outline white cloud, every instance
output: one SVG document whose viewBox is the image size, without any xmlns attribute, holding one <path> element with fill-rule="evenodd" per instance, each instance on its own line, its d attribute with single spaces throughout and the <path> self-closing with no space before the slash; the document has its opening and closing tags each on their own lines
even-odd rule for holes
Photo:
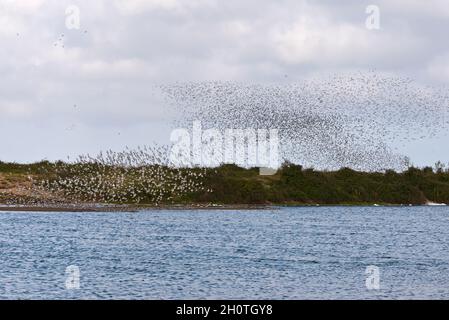
<svg viewBox="0 0 449 320">
<path fill-rule="evenodd" d="M 363 24 L 354 24 L 343 22 L 336 22 L 327 17 L 312 18 L 308 16 L 300 16 L 293 25 L 284 26 L 273 32 L 273 40 L 276 45 L 276 49 L 283 61 L 292 64 L 311 64 L 337 67 L 341 66 L 351 67 L 369 65 L 375 63 L 380 64 L 384 61 L 394 60 L 399 61 L 411 51 L 418 50 L 423 43 L 405 30 L 395 30 L 398 34 L 379 30 L 367 30 Z M 403 38 L 399 43 L 397 39 L 399 35 Z"/>
<path fill-rule="evenodd" d="M 405 18 L 410 14 L 420 15 L 423 17 L 427 16 L 444 17 L 449 17 L 449 5 L 447 0 L 425 0 L 427 1 L 419 0 L 395 0 L 393 1 L 389 0 L 383 2 L 380 6 L 382 11 L 383 8 L 388 9 L 392 9 L 399 13 L 403 14 Z"/>
<path fill-rule="evenodd" d="M 436 57 L 428 64 L 427 71 L 429 75 L 433 77 L 442 81 L 449 82 L 449 53 L 447 53 Z"/>
<path fill-rule="evenodd" d="M 40 9 L 44 4 L 47 0 L 0 0 L 0 8 L 2 11 L 7 10 L 11 12 L 29 13 L 33 13 Z"/>
<path fill-rule="evenodd" d="M 11 16 L 3 15 L 0 14 L 0 36 L 4 36 L 11 37 L 21 33 L 24 29 L 24 24 L 21 20 Z"/>
<path fill-rule="evenodd" d="M 34 109 L 29 105 L 22 101 L 0 100 L 0 112 L 3 118 L 4 117 L 21 118 L 28 117 L 28 118 L 32 116 Z"/>
<path fill-rule="evenodd" d="M 115 0 L 114 3 L 116 7 L 121 13 L 129 15 L 140 14 L 146 11 L 157 10 L 175 11 L 185 9 L 189 9 L 197 7 L 204 4 L 210 3 L 213 1 L 203 0 Z"/>
<path fill-rule="evenodd" d="M 111 62 L 100 60 L 85 62 L 82 64 L 80 70 L 82 75 L 90 77 L 106 78 L 109 77 L 123 77 L 121 78 L 132 76 L 144 76 L 147 71 L 148 73 L 148 68 L 145 62 L 137 59 L 124 59 L 120 60 L 112 61 Z"/>
<path fill-rule="evenodd" d="M 446 32 L 449 28 L 449 19 L 434 19 L 446 16 L 449 8 L 445 0 L 420 1 L 415 0 L 379 1 L 381 12 L 381 30 L 368 31 L 365 27 L 365 6 L 356 0 L 342 2 L 322 1 L 283 0 L 245 0 L 113 0 L 47 0 L 0 0 L 0 110 L 3 123 L 19 126 L 21 119 L 36 118 L 45 131 L 45 122 L 55 118 L 63 126 L 70 126 L 76 117 L 78 124 L 92 127 L 123 123 L 130 126 L 160 119 L 164 101 L 155 102 L 148 87 L 155 84 L 179 81 L 228 80 L 256 82 L 271 81 L 294 81 L 295 75 L 369 68 L 400 75 L 409 71 L 426 80 L 425 74 L 444 83 L 449 79 L 449 47 Z M 80 6 L 81 30 L 68 30 L 65 26 L 65 7 L 72 4 Z M 50 137 L 59 132 L 47 132 Z M 64 155 L 70 147 L 59 152 Z M 87 147 L 94 141 L 85 141 Z"/>
<path fill-rule="evenodd" d="M 224 22 L 222 26 L 224 34 L 228 36 L 234 37 L 238 37 L 250 35 L 252 32 L 253 34 L 253 29 L 248 22 L 240 20 L 230 20 L 232 21 L 228 21 Z"/>
</svg>

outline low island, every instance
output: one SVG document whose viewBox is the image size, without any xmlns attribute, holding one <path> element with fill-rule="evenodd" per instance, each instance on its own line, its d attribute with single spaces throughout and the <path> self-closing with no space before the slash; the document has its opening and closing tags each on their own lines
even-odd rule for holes
<svg viewBox="0 0 449 320">
<path fill-rule="evenodd" d="M 346 168 L 335 171 L 320 171 L 285 162 L 274 175 L 260 175 L 258 168 L 245 169 L 234 165 L 225 165 L 215 168 L 172 168 L 159 165 L 146 165 L 138 167 L 126 168 L 88 163 L 80 164 L 42 161 L 38 163 L 28 164 L 6 163 L 0 161 L 0 209 L 5 210 L 62 211 L 127 211 L 145 208 L 178 209 L 197 209 L 206 208 L 229 209 L 262 208 L 274 206 L 325 205 L 441 205 L 449 203 L 449 172 L 440 168 L 434 169 L 430 167 L 421 168 L 411 167 L 402 172 L 387 170 L 383 172 L 361 172 Z"/>
</svg>

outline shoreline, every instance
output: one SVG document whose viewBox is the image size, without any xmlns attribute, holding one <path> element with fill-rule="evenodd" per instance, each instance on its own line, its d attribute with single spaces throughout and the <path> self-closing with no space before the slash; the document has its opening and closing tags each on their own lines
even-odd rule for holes
<svg viewBox="0 0 449 320">
<path fill-rule="evenodd" d="M 83 171 L 108 180 L 114 176 L 103 176 L 103 172 L 86 164 L 80 166 L 76 164 L 43 162 L 32 164 L 0 163 L 0 210 L 17 211 L 67 211 L 78 212 L 159 210 L 236 209 L 264 209 L 272 207 L 307 206 L 401 206 L 418 205 L 441 206 L 449 204 L 449 171 L 433 171 L 427 167 L 421 169 L 412 167 L 402 172 L 363 172 L 344 168 L 334 171 L 319 171 L 292 164 L 284 164 L 274 175 L 266 176 L 260 175 L 258 168 L 241 168 L 235 165 L 222 165 L 211 170 L 206 169 L 196 181 L 201 190 L 191 189 L 177 185 L 177 191 L 166 190 L 159 185 L 156 189 L 142 189 L 142 185 L 137 167 L 125 174 L 126 185 L 100 185 Z M 199 167 L 183 172 L 187 176 L 197 176 Z M 150 174 L 143 185 L 154 182 Z M 51 181 L 56 188 L 41 185 Z M 66 177 L 73 185 L 67 186 Z"/>
<path fill-rule="evenodd" d="M 429 204 L 383 204 L 361 203 L 349 204 L 268 204 L 264 205 L 250 204 L 214 205 L 193 204 L 187 205 L 163 205 L 159 206 L 143 205 L 116 205 L 94 204 L 78 204 L 56 205 L 41 205 L 37 206 L 25 205 L 10 205 L 0 204 L 0 212 L 72 212 L 138 212 L 148 210 L 270 210 L 282 208 L 297 207 L 402 207 L 414 207 L 418 206 L 433 207 L 447 207 L 446 204 L 435 205 Z"/>
<path fill-rule="evenodd" d="M 20 206 L 13 205 L 11 206 L 0 204 L 0 213 L 3 212 L 138 212 L 148 210 L 264 210 L 273 209 L 279 206 L 265 205 L 252 205 L 248 204 L 228 205 L 164 205 L 160 206 L 132 205 L 100 205 L 96 204 L 88 205 L 48 205 L 32 206 L 28 205 Z"/>
</svg>

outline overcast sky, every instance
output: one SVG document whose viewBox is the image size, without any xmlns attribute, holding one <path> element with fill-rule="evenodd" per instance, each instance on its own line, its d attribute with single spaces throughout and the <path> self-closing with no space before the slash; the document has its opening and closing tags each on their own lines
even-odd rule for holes
<svg viewBox="0 0 449 320">
<path fill-rule="evenodd" d="M 449 2 L 445 0 L 332 1 L 270 0 L 109 0 L 82 1 L 40 0 L 0 0 L 0 160 L 25 162 L 43 159 L 63 159 L 67 156 L 113 148 L 119 150 L 128 145 L 150 144 L 154 140 L 168 139 L 168 125 L 171 115 L 166 109 L 164 100 L 155 89 L 158 85 L 173 82 L 219 80 L 279 83 L 299 80 L 317 73 L 336 73 L 351 70 L 374 70 L 414 78 L 418 83 L 449 86 Z M 445 136 L 410 146 L 409 154 L 419 162 L 431 164 L 438 159 L 449 161 Z M 380 10 L 380 30 L 369 30 L 366 26 L 366 6 L 377 5 Z M 70 6 L 79 8 L 80 28 L 70 29 L 74 12 Z"/>
</svg>

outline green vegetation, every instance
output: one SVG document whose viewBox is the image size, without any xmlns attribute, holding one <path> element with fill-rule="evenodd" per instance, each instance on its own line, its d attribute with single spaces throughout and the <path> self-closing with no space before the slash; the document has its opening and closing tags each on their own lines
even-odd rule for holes
<svg viewBox="0 0 449 320">
<path fill-rule="evenodd" d="M 411 167 L 406 171 L 400 173 L 388 170 L 384 172 L 359 172 L 346 168 L 335 171 L 317 171 L 289 163 L 285 163 L 273 176 L 261 176 L 257 168 L 246 169 L 231 165 L 225 165 L 212 169 L 174 169 L 154 170 L 146 171 L 145 179 L 151 179 L 148 172 L 158 172 L 165 175 L 177 171 L 177 177 L 194 176 L 201 181 L 202 186 L 180 192 L 174 191 L 167 197 L 160 197 L 158 204 L 191 204 L 204 203 L 227 204 L 282 204 L 286 205 L 307 204 L 321 204 L 325 205 L 344 204 L 423 204 L 427 202 L 449 203 L 449 172 L 438 166 L 434 169 L 429 167 L 423 168 Z M 42 193 L 35 193 L 31 187 L 25 188 L 27 183 L 39 184 L 43 181 L 58 181 L 62 178 L 67 180 L 67 175 L 80 174 L 85 169 L 73 170 L 78 164 L 73 164 L 43 162 L 32 164 L 0 163 L 0 202 L 6 203 L 9 197 L 42 197 Z M 137 196 L 140 204 L 154 204 L 154 198 L 144 195 L 147 187 L 133 188 L 134 184 L 142 185 L 142 179 L 136 180 L 132 177 L 140 177 L 141 167 L 123 171 L 126 176 L 127 193 L 121 192 L 118 202 L 110 200 L 106 202 L 125 203 L 132 203 Z M 77 201 L 96 201 L 92 196 L 83 199 L 83 193 L 77 193 Z M 118 192 L 108 185 L 100 192 Z M 28 193 L 17 193 L 15 189 L 28 190 Z M 105 197 L 103 193 L 101 199 L 114 199 L 114 197 Z M 94 184 L 98 184 L 97 180 L 88 178 Z M 90 170 L 95 170 L 95 166 L 90 165 Z M 169 191 L 163 190 L 164 195 Z M 173 183 L 169 187 L 173 189 Z"/>
<path fill-rule="evenodd" d="M 207 185 L 214 189 L 213 193 L 195 195 L 191 201 L 207 201 L 215 203 L 266 203 L 289 204 L 397 204 L 423 204 L 428 201 L 442 203 L 449 203 L 449 172 L 439 171 L 435 172 L 430 168 L 419 169 L 412 167 L 401 173 L 390 171 L 383 173 L 376 173 L 358 172 L 347 168 L 343 168 L 337 171 L 316 171 L 312 169 L 303 169 L 300 165 L 284 164 L 280 170 L 273 176 L 260 176 L 257 169 L 251 169 L 247 170 L 230 165 L 225 165 L 207 175 Z"/>
</svg>

